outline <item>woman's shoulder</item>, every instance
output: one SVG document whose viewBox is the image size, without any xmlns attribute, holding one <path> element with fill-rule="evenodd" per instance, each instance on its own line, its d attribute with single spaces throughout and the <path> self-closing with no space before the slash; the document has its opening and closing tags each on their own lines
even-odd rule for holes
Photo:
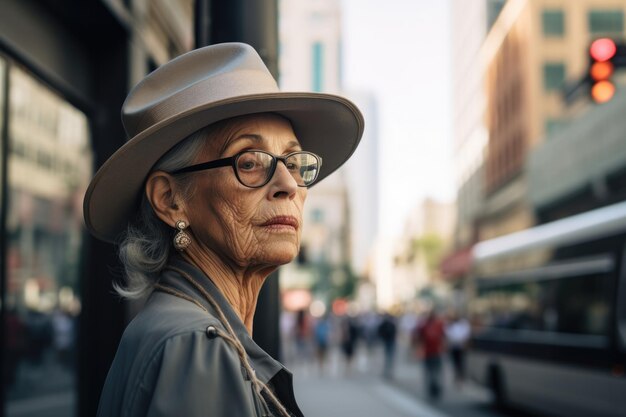
<svg viewBox="0 0 626 417">
<path fill-rule="evenodd" d="M 158 292 L 151 295 L 142 309 L 126 328 L 124 338 L 137 342 L 143 341 L 149 346 L 157 346 L 169 338 L 186 334 L 198 332 L 206 332 L 207 327 L 212 326 L 223 330 L 224 327 L 217 317 L 190 301 L 167 294 Z"/>
<path fill-rule="evenodd" d="M 174 371 L 179 367 L 197 372 L 201 368 L 205 375 L 217 376 L 226 364 L 237 372 L 241 366 L 236 352 L 219 334 L 225 334 L 224 328 L 217 318 L 191 302 L 164 294 L 153 294 L 142 309 L 126 328 L 110 371 L 101 400 L 101 416 L 116 415 L 117 410 L 144 410 L 160 376 L 169 375 L 173 382 L 182 383 Z M 168 370 L 171 365 L 173 370 Z"/>
</svg>

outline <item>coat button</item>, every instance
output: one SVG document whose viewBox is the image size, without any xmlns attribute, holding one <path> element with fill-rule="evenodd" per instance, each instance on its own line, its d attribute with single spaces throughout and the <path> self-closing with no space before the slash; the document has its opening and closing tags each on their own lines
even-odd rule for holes
<svg viewBox="0 0 626 417">
<path fill-rule="evenodd" d="M 206 328 L 206 336 L 211 339 L 212 339 L 218 336 L 218 333 L 216 327 L 212 325 L 211 325 Z"/>
</svg>

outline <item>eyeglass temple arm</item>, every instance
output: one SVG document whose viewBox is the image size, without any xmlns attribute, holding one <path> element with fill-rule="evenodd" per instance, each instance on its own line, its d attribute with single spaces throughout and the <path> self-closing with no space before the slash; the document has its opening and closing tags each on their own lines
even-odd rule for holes
<svg viewBox="0 0 626 417">
<path fill-rule="evenodd" d="M 171 175 L 175 175 L 203 170 L 221 167 L 228 166 L 232 165 L 234 157 L 228 157 L 230 158 L 225 158 L 213 161 L 193 165 L 179 169 L 170 173 Z"/>
</svg>

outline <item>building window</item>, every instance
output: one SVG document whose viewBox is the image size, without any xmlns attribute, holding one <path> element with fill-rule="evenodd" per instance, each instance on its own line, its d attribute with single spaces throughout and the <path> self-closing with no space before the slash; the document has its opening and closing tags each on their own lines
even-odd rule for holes
<svg viewBox="0 0 626 417">
<path fill-rule="evenodd" d="M 547 91 L 552 91 L 560 89 L 563 85 L 565 78 L 565 65 L 562 63 L 548 63 L 544 65 L 544 89 Z"/>
<path fill-rule="evenodd" d="M 624 14 L 623 10 L 611 10 L 599 11 L 590 11 L 588 16 L 589 28 L 590 33 L 594 34 L 601 33 L 620 33 L 624 31 Z"/>
<path fill-rule="evenodd" d="M 563 36 L 564 32 L 564 14 L 562 10 L 544 10 L 543 13 L 542 18 L 543 34 L 546 36 Z"/>
<path fill-rule="evenodd" d="M 321 92 L 323 89 L 323 69 L 324 65 L 323 60 L 324 48 L 322 42 L 315 42 L 312 46 L 312 90 L 315 92 Z"/>
</svg>

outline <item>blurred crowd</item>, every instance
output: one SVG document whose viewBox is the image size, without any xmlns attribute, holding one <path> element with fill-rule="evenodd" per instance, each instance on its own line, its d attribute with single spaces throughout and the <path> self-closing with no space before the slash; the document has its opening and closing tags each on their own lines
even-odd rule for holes
<svg viewBox="0 0 626 417">
<path fill-rule="evenodd" d="M 471 329 L 469 321 L 457 312 L 440 313 L 434 308 L 419 314 L 409 312 L 400 314 L 368 311 L 360 314 L 335 314 L 328 312 L 317 317 L 304 310 L 283 313 L 281 317 L 283 356 L 288 365 L 301 367 L 308 365 L 315 368 L 319 374 L 332 373 L 348 376 L 355 371 L 355 367 L 379 374 L 382 378 L 393 379 L 397 361 L 422 361 L 425 393 L 431 400 L 438 400 L 444 388 L 443 373 L 444 363 L 449 362 L 453 371 L 455 387 L 461 388 L 465 377 L 465 353 L 470 339 Z"/>
<path fill-rule="evenodd" d="M 15 310 L 8 309 L 6 313 L 6 339 L 5 346 L 7 358 L 4 370 L 4 382 L 9 388 L 10 397 L 20 397 L 32 391 L 37 381 L 44 375 L 51 375 L 50 368 L 55 368 L 54 375 L 63 374 L 63 376 L 69 375 L 74 367 L 76 330 L 76 316 L 61 309 L 46 313 L 30 309 L 20 313 Z M 57 377 L 56 384 L 60 383 Z"/>
</svg>

